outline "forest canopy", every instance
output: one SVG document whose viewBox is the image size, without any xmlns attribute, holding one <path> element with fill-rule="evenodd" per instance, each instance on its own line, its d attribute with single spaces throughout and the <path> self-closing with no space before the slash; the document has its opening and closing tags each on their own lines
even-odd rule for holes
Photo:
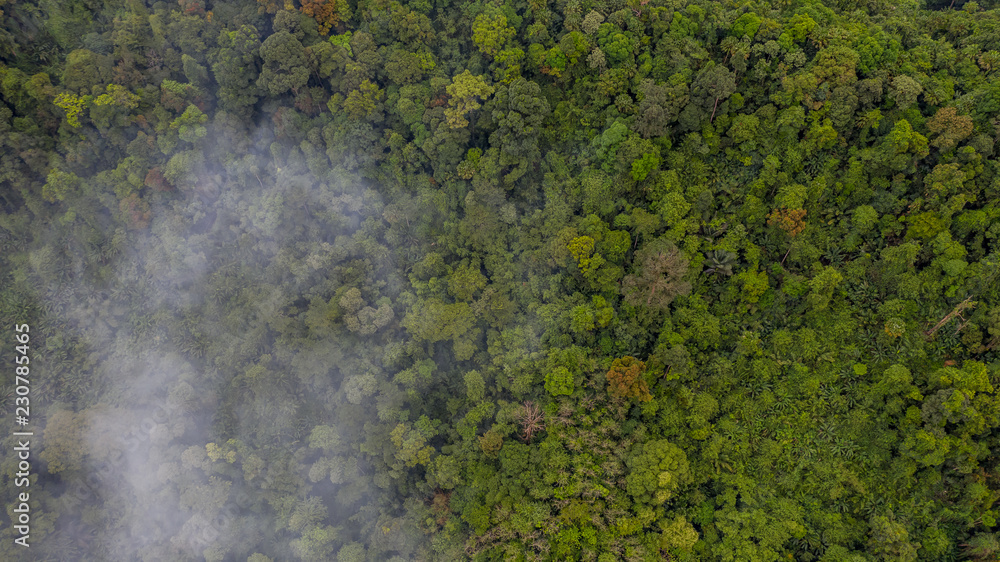
<svg viewBox="0 0 1000 562">
<path fill-rule="evenodd" d="M 1000 5 L 994 0 L 731 0 L 177 0 L 0 1 L 0 351 L 4 412 L 15 415 L 14 325 L 31 325 L 32 548 L 18 546 L 12 526 L 0 528 L 0 559 L 400 562 L 404 560 L 779 561 L 821 562 L 995 560 L 1000 553 L 1000 164 Z M 0 479 L 8 518 L 17 504 L 15 438 L 7 435 Z"/>
</svg>

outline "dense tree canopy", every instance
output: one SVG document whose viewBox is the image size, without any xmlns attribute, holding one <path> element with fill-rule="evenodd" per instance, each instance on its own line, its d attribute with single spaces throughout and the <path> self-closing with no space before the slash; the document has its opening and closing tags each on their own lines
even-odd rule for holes
<svg viewBox="0 0 1000 562">
<path fill-rule="evenodd" d="M 31 326 L 32 527 L 30 557 L 3 525 L 0 560 L 417 560 L 756 561 L 995 560 L 1000 553 L 1000 165 L 1000 6 L 994 1 L 435 0 L 237 0 L 0 2 L 0 359 L 5 412 L 16 409 L 13 325 Z M 7 435 L 0 476 L 8 516 L 16 504 L 14 438 Z"/>
</svg>

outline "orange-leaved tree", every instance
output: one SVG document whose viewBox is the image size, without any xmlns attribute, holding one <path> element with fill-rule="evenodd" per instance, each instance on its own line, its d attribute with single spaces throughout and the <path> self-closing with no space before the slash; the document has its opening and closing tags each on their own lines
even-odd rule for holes
<svg viewBox="0 0 1000 562">
<path fill-rule="evenodd" d="M 804 218 L 807 212 L 803 209 L 792 209 L 780 208 L 774 210 L 768 217 L 768 225 L 776 225 L 790 235 L 789 236 L 794 237 L 802 231 L 805 227 L 805 223 Z"/>
<path fill-rule="evenodd" d="M 322 35 L 326 35 L 330 30 L 341 22 L 350 17 L 350 7 L 346 0 L 302 0 L 300 11 L 305 14 L 313 18 L 317 21 L 319 31 Z"/>
<path fill-rule="evenodd" d="M 613 396 L 626 399 L 637 398 L 643 403 L 652 399 L 647 383 L 643 378 L 646 368 L 645 363 L 631 356 L 626 356 L 614 360 L 611 367 L 606 376 L 609 386 L 609 391 Z"/>
</svg>

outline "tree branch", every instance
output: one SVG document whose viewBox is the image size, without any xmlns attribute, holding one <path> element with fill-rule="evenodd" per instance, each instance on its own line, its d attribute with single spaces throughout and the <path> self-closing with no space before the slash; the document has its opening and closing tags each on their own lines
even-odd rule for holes
<svg viewBox="0 0 1000 562">
<path fill-rule="evenodd" d="M 975 301 L 971 301 L 972 296 L 969 296 L 955 307 L 952 311 L 943 318 L 930 330 L 924 333 L 928 338 L 932 337 L 937 331 L 952 319 L 961 314 L 965 310 L 976 306 L 977 302 Z"/>
</svg>

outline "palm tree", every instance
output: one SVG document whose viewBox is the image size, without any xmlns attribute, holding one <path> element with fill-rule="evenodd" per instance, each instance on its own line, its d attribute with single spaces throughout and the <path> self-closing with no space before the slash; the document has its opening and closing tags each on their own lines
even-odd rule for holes
<svg viewBox="0 0 1000 562">
<path fill-rule="evenodd" d="M 733 275 L 733 268 L 736 264 L 736 255 L 730 252 L 722 250 L 714 250 L 706 253 L 706 266 L 705 273 L 712 274 L 720 274 L 727 277 Z"/>
</svg>

